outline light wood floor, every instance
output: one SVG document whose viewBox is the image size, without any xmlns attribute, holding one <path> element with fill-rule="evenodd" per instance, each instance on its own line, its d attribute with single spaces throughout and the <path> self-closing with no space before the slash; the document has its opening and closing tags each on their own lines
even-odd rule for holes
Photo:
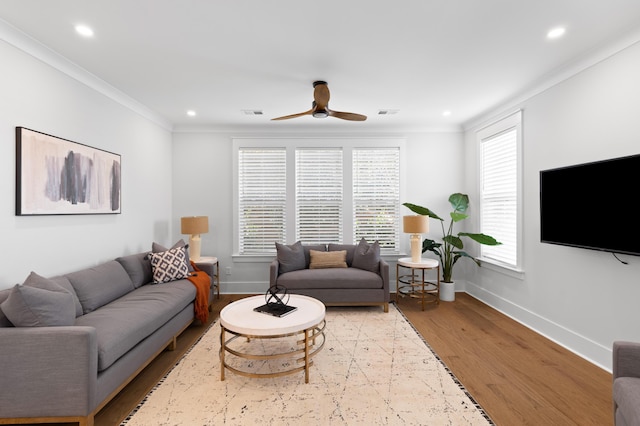
<svg viewBox="0 0 640 426">
<path fill-rule="evenodd" d="M 612 425 L 611 375 L 487 306 L 466 294 L 456 293 L 456 302 L 445 302 L 430 306 L 423 312 L 415 299 L 401 299 L 398 306 L 493 420 L 499 426 L 536 425 Z M 206 327 L 201 325 L 193 325 L 179 338 L 177 351 L 163 353 L 95 417 L 96 426 L 116 426 L 135 406 L 202 333 Z M 215 301 L 211 322 L 226 304 L 244 296 L 234 295 L 222 295 L 220 300 Z"/>
</svg>

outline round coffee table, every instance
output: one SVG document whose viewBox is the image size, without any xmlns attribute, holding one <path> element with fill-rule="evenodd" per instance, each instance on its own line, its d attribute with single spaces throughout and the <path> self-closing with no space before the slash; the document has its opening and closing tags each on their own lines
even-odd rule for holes
<svg viewBox="0 0 640 426">
<path fill-rule="evenodd" d="M 287 305 L 298 307 L 296 310 L 282 317 L 278 317 L 252 310 L 265 303 L 265 296 L 248 297 L 229 304 L 221 310 L 220 315 L 221 335 L 220 340 L 221 381 L 225 379 L 225 368 L 237 374 L 250 377 L 277 377 L 304 371 L 305 375 L 305 383 L 309 383 L 309 369 L 312 364 L 311 358 L 321 350 L 325 342 L 324 330 L 326 325 L 325 318 L 325 305 L 318 300 L 307 296 L 291 294 Z M 279 353 L 249 353 L 242 349 L 234 348 L 232 342 L 241 336 L 249 341 L 253 339 L 276 339 L 298 335 L 305 335 L 296 343 L 303 346 Z M 258 360 L 270 360 L 284 358 L 295 358 L 295 362 L 291 362 L 291 368 L 269 373 L 260 373 L 241 370 L 228 364 L 226 358 L 227 354 L 243 359 Z M 322 342 L 318 343 L 316 339 L 322 337 Z M 301 362 L 303 366 L 296 366 Z"/>
</svg>

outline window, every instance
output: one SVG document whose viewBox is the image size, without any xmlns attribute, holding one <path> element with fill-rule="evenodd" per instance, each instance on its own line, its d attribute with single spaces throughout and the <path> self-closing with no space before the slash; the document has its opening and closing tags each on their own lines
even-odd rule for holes
<svg viewBox="0 0 640 426">
<path fill-rule="evenodd" d="M 306 244 L 318 244 L 341 241 L 343 232 L 343 151 L 338 149 L 297 149 L 296 155 L 296 239 Z"/>
<path fill-rule="evenodd" d="M 400 239 L 399 227 L 401 151 L 404 141 L 400 139 L 319 139 L 265 139 L 239 138 L 234 140 L 235 191 L 234 252 L 241 256 L 274 255 L 276 242 L 291 243 L 299 240 L 305 244 L 328 243 L 356 243 L 363 237 L 368 241 L 378 240 L 384 253 L 399 253 Z"/>
<path fill-rule="evenodd" d="M 478 132 L 478 138 L 480 149 L 480 222 L 481 232 L 492 236 L 503 244 L 495 246 L 481 245 L 481 257 L 513 269 L 521 269 L 520 240 L 521 239 L 519 198 L 520 176 L 521 112 L 518 112 Z"/>
<path fill-rule="evenodd" d="M 286 241 L 286 151 L 282 149 L 239 149 L 238 173 L 239 191 L 238 196 L 239 252 L 246 254 L 259 254 L 273 249 L 274 241 Z"/>
<path fill-rule="evenodd" d="M 399 171 L 400 153 L 398 148 L 391 149 L 354 149 L 353 154 L 353 196 L 355 225 L 353 237 L 355 241 L 363 237 L 369 241 L 378 240 L 382 249 L 395 250 L 399 247 L 400 234 L 397 222 L 400 215 Z"/>
</svg>

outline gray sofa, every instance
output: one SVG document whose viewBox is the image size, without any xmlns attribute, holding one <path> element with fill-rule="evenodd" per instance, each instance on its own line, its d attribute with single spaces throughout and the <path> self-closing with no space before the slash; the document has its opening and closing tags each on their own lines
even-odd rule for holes
<svg viewBox="0 0 640 426">
<path fill-rule="evenodd" d="M 151 285 L 153 274 L 147 252 L 122 257 L 87 269 L 48 279 L 31 273 L 23 285 L 0 291 L 0 361 L 2 368 L 0 375 L 0 424 L 25 423 L 77 422 L 81 425 L 93 426 L 94 415 L 165 348 L 174 349 L 178 335 L 193 322 L 196 288 L 187 278 Z M 15 308 L 16 300 L 30 304 L 25 312 Z M 212 300 L 214 291 L 211 285 L 208 298 Z"/>
<path fill-rule="evenodd" d="M 613 367 L 612 371 L 613 381 L 613 406 L 614 424 L 617 426 L 636 425 L 640 425 L 640 343 L 623 341 L 616 341 L 613 345 Z"/>
<path fill-rule="evenodd" d="M 317 299 L 328 305 L 379 305 L 387 312 L 390 298 L 389 287 L 389 264 L 380 257 L 378 242 L 369 244 L 362 240 L 356 245 L 347 244 L 303 245 L 299 242 L 289 245 L 276 244 L 278 256 L 270 265 L 270 286 L 284 286 L 289 293 L 306 295 Z M 319 265 L 315 267 L 312 257 L 327 257 L 329 261 L 320 260 Z M 344 262 L 340 257 L 336 252 L 344 252 Z M 326 252 L 328 256 L 317 256 Z"/>
</svg>

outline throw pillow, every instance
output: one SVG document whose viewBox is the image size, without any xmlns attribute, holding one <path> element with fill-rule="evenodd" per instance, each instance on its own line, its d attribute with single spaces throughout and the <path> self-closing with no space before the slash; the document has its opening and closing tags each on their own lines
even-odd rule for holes
<svg viewBox="0 0 640 426">
<path fill-rule="evenodd" d="M 377 273 L 379 272 L 380 251 L 379 242 L 377 241 L 369 245 L 363 237 L 356 247 L 354 252 L 354 256 L 352 266 L 361 269 Z"/>
<path fill-rule="evenodd" d="M 75 301 L 72 294 L 59 285 L 52 281 L 40 276 L 32 271 L 23 284 L 16 284 L 11 291 L 7 299 L 0 305 L 8 320 L 16 327 L 66 326 L 73 325 L 76 317 Z"/>
<path fill-rule="evenodd" d="M 283 273 L 305 269 L 306 263 L 302 243 L 299 241 L 291 245 L 286 245 L 275 242 L 277 253 L 277 259 L 279 263 L 279 273 Z"/>
<path fill-rule="evenodd" d="M 347 253 L 346 250 L 326 252 L 322 251 L 310 250 L 310 269 L 337 268 L 347 268 L 346 257 Z"/>
<path fill-rule="evenodd" d="M 186 249 L 182 247 L 179 247 L 162 252 L 149 254 L 152 269 L 153 281 L 155 284 L 164 283 L 185 278 L 189 275 L 189 271 L 186 261 L 187 263 Z"/>
<path fill-rule="evenodd" d="M 152 252 L 155 253 L 163 252 L 172 249 L 183 247 L 185 248 L 186 257 L 186 261 L 190 272 L 194 272 L 194 270 L 190 260 L 188 248 L 188 244 L 182 239 L 179 239 L 171 248 L 167 248 L 155 242 L 152 243 Z"/>
</svg>

